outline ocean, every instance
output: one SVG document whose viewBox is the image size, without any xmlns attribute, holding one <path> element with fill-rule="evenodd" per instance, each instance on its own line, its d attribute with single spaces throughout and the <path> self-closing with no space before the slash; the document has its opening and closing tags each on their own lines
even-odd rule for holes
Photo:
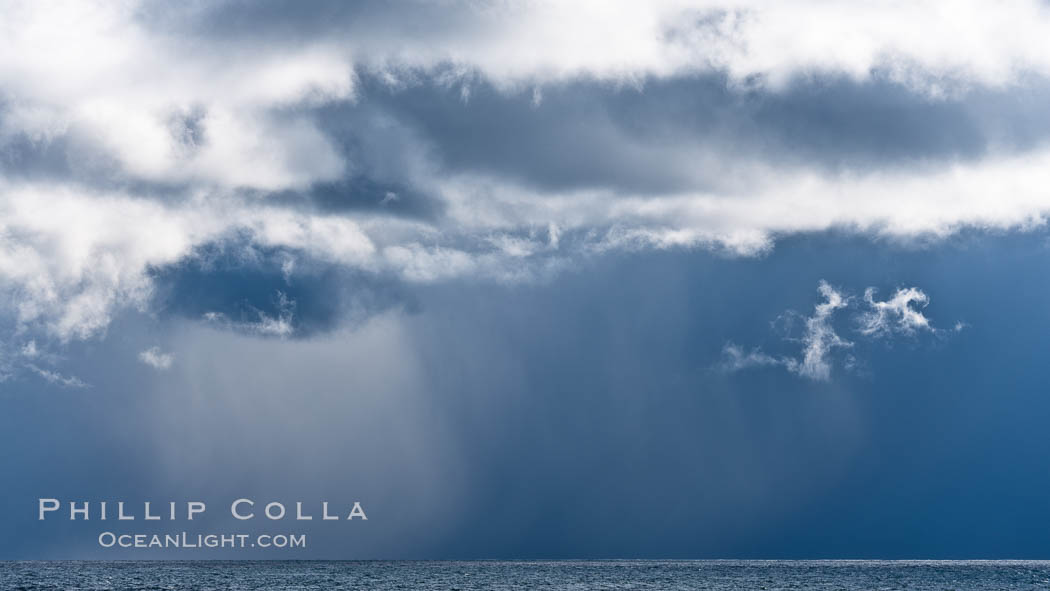
<svg viewBox="0 0 1050 591">
<path fill-rule="evenodd" d="M 0 588 L 7 590 L 257 590 L 322 590 L 335 589 L 390 590 L 420 589 L 429 590 L 607 590 L 611 589 L 704 590 L 893 590 L 1050 589 L 1050 562 L 1040 561 L 738 561 L 734 560 L 694 561 L 609 560 L 601 561 L 232 561 L 91 562 L 85 561 L 0 562 Z"/>
</svg>

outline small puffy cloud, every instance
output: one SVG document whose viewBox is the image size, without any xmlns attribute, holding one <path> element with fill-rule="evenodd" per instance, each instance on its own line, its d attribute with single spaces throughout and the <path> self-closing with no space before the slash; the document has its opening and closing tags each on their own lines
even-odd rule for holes
<svg viewBox="0 0 1050 591">
<path fill-rule="evenodd" d="M 139 353 L 138 358 L 141 362 L 152 367 L 157 370 L 165 370 L 170 369 L 174 362 L 175 358 L 173 354 L 163 352 L 159 347 L 155 346 Z"/>
<path fill-rule="evenodd" d="M 24 344 L 20 351 L 21 356 L 30 359 L 34 359 L 40 355 L 40 352 L 37 347 L 35 340 L 30 340 Z"/>
</svg>

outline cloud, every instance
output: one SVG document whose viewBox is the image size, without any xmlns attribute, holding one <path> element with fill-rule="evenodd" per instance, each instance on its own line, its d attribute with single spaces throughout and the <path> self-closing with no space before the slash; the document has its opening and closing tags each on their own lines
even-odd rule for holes
<svg viewBox="0 0 1050 591">
<path fill-rule="evenodd" d="M 92 386 L 76 376 L 63 374 L 46 366 L 56 366 L 62 363 L 63 357 L 37 344 L 36 340 L 29 340 L 17 345 L 14 338 L 8 341 L 0 340 L 0 383 L 27 375 L 35 376 L 50 384 L 66 388 L 88 388 Z"/>
<path fill-rule="evenodd" d="M 874 3 L 848 9 L 810 0 L 776 4 L 742 0 L 634 3 L 420 3 L 405 11 L 380 3 L 164 3 L 137 1 L 108 4 L 70 1 L 2 3 L 0 48 L 0 292 L 9 303 L 3 323 L 20 336 L 61 343 L 100 336 L 122 309 L 153 310 L 159 272 L 195 259 L 212 244 L 238 240 L 289 254 L 288 270 L 315 262 L 410 285 L 468 278 L 512 282 L 546 277 L 594 254 L 649 248 L 718 248 L 742 255 L 766 252 L 780 235 L 838 229 L 909 238 L 948 235 L 962 228 L 1029 228 L 1045 223 L 1050 201 L 1042 187 L 1050 185 L 1050 121 L 1038 107 L 1049 97 L 1050 59 L 1044 49 L 1050 16 L 1041 2 L 1013 0 L 992 8 L 981 2 Z M 230 316 L 228 306 L 213 309 L 223 326 L 262 335 L 291 336 L 310 311 L 261 310 L 249 318 Z M 796 372 L 823 377 L 827 351 L 846 346 L 820 319 L 838 309 L 828 294 L 829 310 L 817 311 Z"/>
<path fill-rule="evenodd" d="M 258 48 L 237 57 L 243 51 L 217 52 L 215 46 L 200 46 L 187 39 L 153 34 L 135 21 L 141 3 L 100 4 L 92 2 L 62 1 L 37 3 L 5 2 L 5 21 L 0 27 L 0 81 L 6 101 L 3 135 L 17 134 L 45 143 L 63 137 L 83 160 L 75 164 L 89 174 L 117 173 L 155 182 L 212 184 L 274 189 L 338 177 L 343 164 L 321 132 L 304 118 L 274 116 L 272 109 L 288 104 L 353 96 L 352 76 L 345 59 L 317 47 L 271 51 Z"/>
<path fill-rule="evenodd" d="M 814 314 L 806 319 L 802 342 L 804 346 L 802 358 L 798 364 L 790 368 L 801 376 L 818 380 L 825 380 L 830 377 L 831 367 L 827 357 L 833 349 L 851 347 L 852 343 L 840 337 L 831 325 L 832 314 L 837 310 L 844 308 L 848 305 L 848 300 L 825 281 L 821 281 L 817 289 L 826 301 L 816 305 Z"/>
<path fill-rule="evenodd" d="M 799 376 L 819 381 L 827 381 L 831 376 L 834 363 L 833 350 L 854 348 L 855 343 L 840 336 L 834 328 L 833 317 L 836 311 L 850 308 L 856 301 L 822 280 L 817 289 L 824 300 L 815 306 L 813 315 L 803 318 L 803 329 L 801 337 L 790 336 L 791 320 L 797 317 L 797 313 L 791 312 L 778 318 L 778 322 L 787 317 L 788 334 L 784 339 L 802 344 L 802 350 L 797 356 L 769 354 L 757 347 L 747 351 L 732 342 L 725 343 L 722 353 L 721 369 L 732 372 L 756 368 L 779 366 Z M 929 304 L 929 297 L 920 289 L 913 287 L 897 289 L 892 297 L 884 301 L 875 300 L 876 288 L 870 287 L 864 291 L 863 303 L 866 309 L 855 314 L 856 331 L 860 336 L 873 339 L 901 335 L 913 335 L 921 331 L 934 332 L 931 322 L 916 306 L 923 308 Z M 857 358 L 849 356 L 843 361 L 847 370 L 857 364 Z M 967 325 L 957 321 L 952 331 L 959 332 Z"/>
<path fill-rule="evenodd" d="M 803 332 L 799 338 L 788 337 L 788 339 L 800 343 L 803 348 L 798 356 L 776 356 L 768 354 L 757 348 L 748 351 L 730 342 L 723 347 L 721 369 L 732 372 L 756 368 L 779 366 L 801 377 L 824 382 L 830 378 L 832 366 L 829 356 L 835 349 L 852 347 L 853 343 L 841 337 L 835 330 L 832 323 L 834 311 L 848 307 L 850 299 L 823 280 L 818 284 L 818 290 L 824 301 L 816 304 L 813 315 L 803 318 Z"/>
<path fill-rule="evenodd" d="M 155 346 L 139 353 L 138 358 L 141 362 L 152 367 L 157 370 L 165 370 L 170 369 L 173 364 L 175 359 L 173 354 L 163 352 L 159 347 Z"/>
<path fill-rule="evenodd" d="M 90 387 L 91 386 L 75 376 L 67 376 L 52 370 L 42 368 L 32 363 L 26 363 L 25 367 L 49 383 L 60 387 L 81 389 Z"/>
<path fill-rule="evenodd" d="M 1050 63 L 1042 44 L 1050 23 L 1045 5 L 1035 0 L 1012 0 L 993 7 L 978 1 L 927 0 L 909 3 L 877 2 L 848 7 L 812 0 L 776 4 L 749 0 L 670 0 L 641 3 L 621 2 L 415 3 L 409 11 L 375 3 L 322 2 L 312 11 L 277 0 L 263 3 L 223 2 L 196 4 L 192 10 L 167 8 L 159 3 L 148 3 L 137 26 L 207 42 L 225 38 L 252 44 L 266 42 L 337 44 L 361 63 L 386 71 L 393 80 L 407 68 L 431 69 L 439 66 L 475 72 L 504 86 L 526 86 L 531 96 L 536 83 L 554 82 L 582 76 L 629 83 L 649 76 L 666 77 L 707 70 L 724 70 L 743 84 L 756 78 L 776 86 L 798 75 L 840 73 L 863 80 L 879 70 L 933 92 L 953 83 L 1008 84 L 1027 72 L 1050 73 Z"/>
<path fill-rule="evenodd" d="M 275 306 L 278 312 L 272 316 L 264 311 L 252 307 L 251 312 L 257 319 L 242 321 L 235 321 L 230 319 L 222 312 L 207 312 L 203 315 L 203 319 L 213 325 L 240 332 L 259 336 L 284 338 L 292 336 L 296 331 L 295 314 L 296 302 L 288 298 L 285 293 L 278 291 L 275 295 Z"/>
<path fill-rule="evenodd" d="M 20 351 L 21 356 L 30 359 L 34 359 L 41 355 L 41 353 L 38 349 L 35 340 L 30 340 L 24 344 Z"/>
<path fill-rule="evenodd" d="M 920 310 L 928 305 L 930 297 L 915 287 L 898 289 L 891 298 L 885 301 L 874 300 L 875 289 L 870 287 L 865 290 L 864 299 L 871 310 L 860 316 L 860 333 L 869 336 L 887 336 L 897 333 L 909 335 L 925 330 L 932 330 L 930 323 Z M 956 322 L 956 326 L 961 328 L 960 324 Z"/>
<path fill-rule="evenodd" d="M 738 345 L 730 342 L 725 344 L 722 351 L 723 357 L 721 369 L 731 372 L 749 369 L 776 366 L 783 366 L 789 368 L 797 368 L 798 364 L 797 360 L 787 357 L 776 357 L 765 353 L 757 348 L 747 351 Z"/>
<path fill-rule="evenodd" d="M 244 326 L 246 330 L 266 336 L 286 337 L 291 335 L 294 330 L 293 319 L 295 303 L 291 301 L 282 293 L 278 292 L 278 307 L 280 311 L 277 316 L 269 316 L 260 311 L 258 321 L 253 323 L 249 323 Z"/>
</svg>

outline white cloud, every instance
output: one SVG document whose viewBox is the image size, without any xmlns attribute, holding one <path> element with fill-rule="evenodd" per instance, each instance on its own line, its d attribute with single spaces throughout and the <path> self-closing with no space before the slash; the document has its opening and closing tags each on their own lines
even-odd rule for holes
<svg viewBox="0 0 1050 591">
<path fill-rule="evenodd" d="M 852 343 L 840 337 L 835 331 L 831 323 L 833 312 L 847 306 L 848 300 L 825 281 L 821 281 L 818 288 L 825 301 L 817 304 L 813 315 L 806 319 L 802 342 L 804 346 L 802 357 L 798 364 L 790 368 L 801 376 L 818 380 L 826 380 L 830 377 L 831 367 L 828 356 L 833 349 L 851 347 Z"/>
<path fill-rule="evenodd" d="M 471 176 L 435 180 L 450 204 L 449 214 L 459 229 L 470 231 L 555 223 L 563 230 L 596 227 L 610 228 L 596 244 L 602 248 L 721 246 L 745 255 L 768 249 L 774 235 L 842 228 L 900 238 L 947 236 L 965 227 L 992 229 L 1031 228 L 1043 225 L 1050 210 L 1050 195 L 1042 188 L 1050 185 L 1050 150 L 1025 154 L 989 157 L 973 163 L 951 163 L 942 168 L 930 167 L 884 171 L 831 173 L 771 166 L 753 162 L 722 161 L 723 175 L 712 177 L 709 191 L 685 191 L 669 195 L 624 194 L 620 191 L 584 190 L 569 192 L 541 193 L 494 179 Z"/>
<path fill-rule="evenodd" d="M 32 363 L 29 363 L 24 366 L 39 376 L 49 383 L 55 385 L 68 388 L 87 388 L 91 386 L 75 376 L 70 376 L 64 375 L 55 371 L 42 368 Z"/>
<path fill-rule="evenodd" d="M 245 330 L 265 336 L 273 336 L 283 338 L 294 334 L 294 324 L 293 326 L 295 302 L 291 300 L 282 292 L 277 292 L 277 299 L 278 313 L 274 316 L 267 315 L 261 311 L 257 311 L 259 318 L 257 322 L 249 323 L 245 326 Z"/>
<path fill-rule="evenodd" d="M 798 365 L 797 360 L 787 357 L 776 357 L 765 353 L 757 347 L 749 351 L 731 342 L 725 344 L 723 348 L 723 357 L 721 368 L 730 372 L 762 367 L 781 366 L 792 368 Z"/>
<path fill-rule="evenodd" d="M 225 231 L 223 222 L 209 216 L 209 211 L 173 210 L 156 202 L 119 195 L 97 195 L 61 186 L 6 186 L 0 181 L 0 281 L 6 294 L 14 297 L 18 325 L 22 328 L 42 322 L 48 333 L 64 341 L 92 336 L 105 329 L 114 310 L 122 307 L 144 305 L 152 287 L 145 273 L 149 266 L 172 263 L 189 254 L 194 246 Z"/>
<path fill-rule="evenodd" d="M 340 49 L 319 47 L 227 48 L 224 52 L 211 45 L 147 31 L 136 18 L 141 2 L 44 1 L 38 2 L 3 2 L 0 7 L 5 16 L 0 25 L 0 96 L 5 102 L 4 134 L 20 133 L 42 140 L 65 134 L 83 144 L 78 166 L 103 168 L 112 162 L 134 177 L 161 182 L 196 182 L 211 185 L 278 189 L 338 177 L 344 164 L 320 131 L 306 119 L 273 117 L 272 109 L 298 102 L 353 98 L 352 65 Z M 187 141 L 187 117 L 205 132 L 200 142 Z"/>
<path fill-rule="evenodd" d="M 287 297 L 285 293 L 278 291 L 275 295 L 275 303 L 278 314 L 270 315 L 261 310 L 256 309 L 252 310 L 258 319 L 254 321 L 233 321 L 221 312 L 208 312 L 203 315 L 203 319 L 209 323 L 223 328 L 235 330 L 239 332 L 267 337 L 287 338 L 295 333 L 294 321 L 296 302 Z"/>
<path fill-rule="evenodd" d="M 757 348 L 747 351 L 734 343 L 727 343 L 723 348 L 722 368 L 728 371 L 737 371 L 755 368 L 780 366 L 799 376 L 819 381 L 825 381 L 830 378 L 832 367 L 830 355 L 834 349 L 852 347 L 853 343 L 839 336 L 832 325 L 834 312 L 849 306 L 849 299 L 825 281 L 821 281 L 818 286 L 818 291 L 824 300 L 817 304 L 812 315 L 804 318 L 803 331 L 799 339 L 789 338 L 802 344 L 802 349 L 799 357 L 770 355 Z"/>
<path fill-rule="evenodd" d="M 922 291 L 914 287 L 898 289 L 889 300 L 879 301 L 874 299 L 875 289 L 870 287 L 865 290 L 864 299 L 871 310 L 860 315 L 861 326 L 859 330 L 862 334 L 870 336 L 886 336 L 894 333 L 913 334 L 918 331 L 932 330 L 929 319 L 925 317 L 920 309 L 928 305 L 929 297 Z"/>
<path fill-rule="evenodd" d="M 34 359 L 40 355 L 40 352 L 37 348 L 35 340 L 31 340 L 24 344 L 20 351 L 20 355 L 28 359 Z"/>
<path fill-rule="evenodd" d="M 145 307 L 153 290 L 148 269 L 174 263 L 193 254 L 196 247 L 243 230 L 263 245 L 304 250 L 318 259 L 365 268 L 379 268 L 374 246 L 356 221 L 345 217 L 318 215 L 256 206 L 252 201 L 220 194 L 203 196 L 181 203 L 169 204 L 115 192 L 100 193 L 62 185 L 6 185 L 0 180 L 0 290 L 13 301 L 19 331 L 36 327 L 61 341 L 89 338 L 104 331 L 117 309 Z"/>
<path fill-rule="evenodd" d="M 141 362 L 158 370 L 165 370 L 170 369 L 173 364 L 175 359 L 173 354 L 163 352 L 159 347 L 155 346 L 139 353 L 138 357 Z"/>
<path fill-rule="evenodd" d="M 831 377 L 834 361 L 832 354 L 834 350 L 852 348 L 856 344 L 838 335 L 833 325 L 833 316 L 836 311 L 849 308 L 855 300 L 845 295 L 822 279 L 817 288 L 824 301 L 817 304 L 812 315 L 804 318 L 803 334 L 797 339 L 787 335 L 786 340 L 801 342 L 802 350 L 799 357 L 769 355 L 757 347 L 747 351 L 730 341 L 724 346 L 721 367 L 729 372 L 755 368 L 779 366 L 800 376 L 819 381 L 826 381 Z M 924 307 L 929 303 L 929 297 L 916 287 L 898 289 L 890 299 L 881 301 L 875 299 L 876 290 L 870 287 L 865 290 L 863 301 L 866 308 L 855 316 L 858 323 L 856 330 L 861 336 L 873 338 L 888 337 L 896 334 L 911 335 L 923 331 L 933 332 L 931 321 L 915 306 Z M 846 370 L 857 364 L 857 359 L 850 355 L 843 360 Z M 953 330 L 958 333 L 967 325 L 956 321 Z M 788 312 L 789 318 L 798 317 L 794 312 Z"/>
</svg>

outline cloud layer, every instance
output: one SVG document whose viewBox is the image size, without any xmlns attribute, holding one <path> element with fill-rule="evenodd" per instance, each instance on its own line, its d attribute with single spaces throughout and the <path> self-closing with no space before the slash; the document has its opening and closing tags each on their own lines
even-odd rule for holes
<svg viewBox="0 0 1050 591">
<path fill-rule="evenodd" d="M 848 7 L 804 0 L 773 5 L 750 1 L 623 3 L 418 3 L 396 9 L 384 3 L 203 2 L 180 5 L 142 1 L 103 3 L 72 1 L 4 2 L 0 38 L 0 288 L 10 303 L 1 314 L 20 344 L 35 338 L 66 342 L 101 335 L 119 310 L 154 309 L 157 273 L 224 244 L 281 251 L 283 273 L 293 278 L 305 264 L 329 265 L 397 282 L 418 283 L 465 277 L 517 281 L 550 275 L 594 254 L 644 248 L 709 247 L 747 255 L 766 251 L 780 235 L 837 228 L 904 238 L 944 236 L 965 227 L 1012 229 L 1042 224 L 1050 206 L 1050 120 L 1041 107 L 1049 97 L 1050 61 L 1043 40 L 1050 35 L 1050 12 L 1037 1 L 876 3 Z M 868 335 L 918 330 L 915 294 L 897 294 L 871 312 Z M 289 302 L 250 320 L 212 317 L 224 326 L 279 337 L 296 331 L 291 318 L 310 314 Z M 822 351 L 847 345 L 823 330 L 818 307 L 808 349 L 794 371 L 817 379 L 828 374 Z M 826 315 L 838 307 L 829 293 Z"/>
</svg>

